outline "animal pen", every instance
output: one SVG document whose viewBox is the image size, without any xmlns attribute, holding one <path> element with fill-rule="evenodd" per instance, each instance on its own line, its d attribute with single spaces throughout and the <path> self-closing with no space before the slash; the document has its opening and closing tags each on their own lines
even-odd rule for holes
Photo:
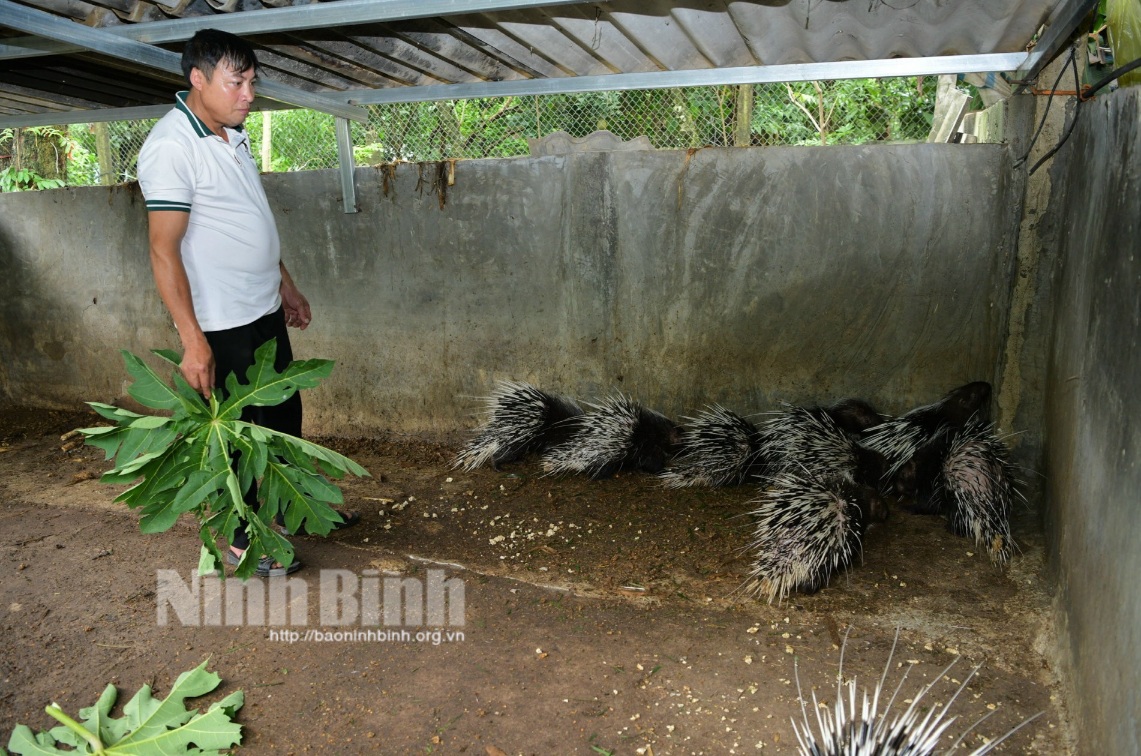
<svg viewBox="0 0 1141 756">
<path fill-rule="evenodd" d="M 265 709 L 242 709 L 258 753 L 323 746 L 341 752 L 490 751 L 664 753 L 795 752 L 800 703 L 836 705 L 839 656 L 870 690 L 890 659 L 892 676 L 914 667 L 905 694 L 947 678 L 925 701 L 937 709 L 979 663 L 950 736 L 993 711 L 967 743 L 974 748 L 1042 712 L 999 748 L 1012 753 L 1138 753 L 1141 711 L 1139 455 L 1141 296 L 1141 97 L 1136 86 L 1102 87 L 1087 100 L 1062 92 L 1103 77 L 1087 58 L 1092 3 L 1069 0 L 897 8 L 877 3 L 551 3 L 335 2 L 256 9 L 221 3 L 91 5 L 99 24 L 47 3 L 0 4 L 0 129 L 155 118 L 179 86 L 169 58 L 196 29 L 214 26 L 251 38 L 263 58 L 263 113 L 299 105 L 334 118 L 335 166 L 262 174 L 291 272 L 314 306 L 314 326 L 294 338 L 295 354 L 335 360 L 332 376 L 306 394 L 306 434 L 376 464 L 373 481 L 343 484 L 364 522 L 329 543 L 312 540 L 310 563 L 373 576 L 449 569 L 467 584 L 465 646 L 422 669 L 411 645 L 309 651 L 325 667 L 282 675 L 273 700 L 310 701 L 323 684 L 338 692 L 306 715 L 325 729 L 286 723 L 299 745 L 275 744 Z M 498 381 L 520 381 L 591 404 L 622 394 L 682 425 L 715 405 L 749 418 L 856 397 L 894 418 L 973 381 L 992 385 L 991 412 L 1018 473 L 1009 564 L 993 565 L 985 549 L 887 497 L 891 515 L 862 534 L 862 554 L 815 593 L 792 591 L 771 603 L 747 590 L 756 486 L 671 489 L 650 473 L 626 470 L 607 480 L 546 474 L 536 456 L 493 467 L 452 468 Z M 79 413 L 89 401 L 134 408 L 120 354 L 179 345 L 150 276 L 146 209 L 135 182 L 0 193 L 0 406 L 12 422 L 35 410 Z M 780 144 L 726 127 L 694 144 L 661 144 L 596 115 L 581 135 L 535 131 L 525 154 L 479 158 L 392 146 L 383 117 L 364 109 L 513 96 L 539 96 L 727 87 L 897 77 L 943 78 L 928 139 Z M 53 518 L 7 547 L 4 628 L 16 644 L 5 662 L 5 734 L 18 722 L 35 725 L 67 671 L 42 678 L 18 658 L 43 642 L 28 606 L 65 619 L 91 599 L 27 577 L 68 551 Z M 4 516 L 30 523 L 42 512 L 119 512 L 93 480 L 46 492 L 16 481 L 36 437 L 0 429 Z M 225 678 L 268 669 L 265 628 L 155 628 L 153 615 L 133 609 L 133 623 L 170 647 L 242 659 Z M 194 550 L 147 546 L 125 508 L 118 521 L 90 524 L 141 549 L 140 590 L 155 591 L 154 570 L 192 570 Z M 115 83 L 129 71 L 138 92 L 123 101 L 44 82 L 80 61 Z M 94 650 L 131 690 L 150 679 L 134 639 Z M 399 690 L 417 716 L 459 705 L 455 719 L 409 736 L 385 708 Z M 67 647 L 120 622 L 126 609 L 78 623 Z M 383 675 L 360 678 L 371 654 L 391 654 Z M 91 704 L 109 676 L 78 692 L 71 711 Z M 954 86 L 954 75 L 973 77 L 976 110 Z M 526 680 L 508 694 L 488 668 Z M 1008 91 L 986 108 L 997 73 Z M 82 460 L 94 474 L 107 469 L 101 457 Z M 526 648 L 529 668 L 503 649 Z M 63 665 L 46 644 L 43 665 Z"/>
</svg>

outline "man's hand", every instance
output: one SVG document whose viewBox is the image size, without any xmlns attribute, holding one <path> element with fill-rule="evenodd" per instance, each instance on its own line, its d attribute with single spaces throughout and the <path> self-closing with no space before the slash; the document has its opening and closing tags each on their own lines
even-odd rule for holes
<svg viewBox="0 0 1141 756">
<path fill-rule="evenodd" d="M 310 322 L 312 317 L 310 306 L 305 296 L 301 293 L 293 282 L 285 266 L 281 264 L 282 279 L 280 293 L 283 305 L 286 324 L 290 327 L 294 327 L 302 330 L 306 329 Z"/>
<path fill-rule="evenodd" d="M 203 338 L 199 340 L 190 340 L 190 343 L 184 343 L 184 353 L 179 367 L 183 376 L 192 388 L 208 399 L 214 387 L 215 371 L 215 363 L 212 351 L 207 341 Z"/>
</svg>

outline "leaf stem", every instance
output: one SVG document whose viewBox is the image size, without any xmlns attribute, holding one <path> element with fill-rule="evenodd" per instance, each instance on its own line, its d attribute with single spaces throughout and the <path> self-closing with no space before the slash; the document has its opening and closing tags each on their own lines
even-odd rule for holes
<svg viewBox="0 0 1141 756">
<path fill-rule="evenodd" d="M 98 735 L 93 733 L 81 724 L 70 718 L 57 704 L 53 703 L 44 708 L 46 713 L 74 732 L 82 737 L 94 750 L 95 755 L 105 753 L 105 748 Z"/>
</svg>

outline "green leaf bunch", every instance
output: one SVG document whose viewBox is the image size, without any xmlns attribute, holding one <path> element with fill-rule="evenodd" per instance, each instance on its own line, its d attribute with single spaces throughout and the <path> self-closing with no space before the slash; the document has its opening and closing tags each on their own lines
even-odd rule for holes
<svg viewBox="0 0 1141 756">
<path fill-rule="evenodd" d="M 116 425 L 79 429 L 87 444 L 102 449 L 115 466 L 100 478 L 107 484 L 134 484 L 115 499 L 141 511 L 140 529 L 147 534 L 166 531 L 186 512 L 196 516 L 203 545 L 200 573 L 209 573 L 223 560 L 217 541 L 232 545 L 240 520 L 245 520 L 250 544 L 234 574 L 244 579 L 254 574 L 260 555 L 267 554 L 283 565 L 292 563 L 294 548 L 275 528 L 275 517 L 282 513 L 287 530 L 325 536 L 342 519 L 333 507 L 343 502 L 342 492 L 333 482 L 348 473 L 366 477 L 368 471 L 350 459 L 324 447 L 287 434 L 239 420 L 244 407 L 278 405 L 299 390 L 313 387 L 330 374 L 334 362 L 320 359 L 293 361 L 280 373 L 275 370 L 276 340 L 271 340 L 260 346 L 242 384 L 232 372 L 225 380 L 225 394 L 213 391 L 208 404 L 177 371 L 169 385 L 136 355 L 122 351 L 128 373 L 135 379 L 127 393 L 142 405 L 170 415 L 143 415 L 103 403 L 88 403 L 96 412 Z M 259 510 L 253 513 L 243 497 L 257 483 Z M 155 354 L 177 367 L 181 358 L 170 350 L 153 350 Z"/>
<path fill-rule="evenodd" d="M 241 689 L 212 704 L 205 713 L 186 709 L 185 701 L 211 692 L 222 682 L 217 675 L 206 670 L 206 660 L 201 665 L 180 675 L 166 698 L 160 701 L 153 698 L 150 685 L 145 685 L 123 706 L 123 716 L 117 719 L 110 716 L 117 697 L 116 687 L 109 683 L 94 706 L 79 710 L 80 721 L 73 720 L 56 704 L 49 705 L 44 711 L 62 724 L 38 735 L 25 725 L 16 725 L 7 747 L 11 753 L 23 756 L 53 756 L 61 754 L 96 754 L 142 756 L 168 756 L 172 754 L 222 754 L 241 742 L 241 726 L 231 719 L 244 703 L 244 695 Z"/>
</svg>

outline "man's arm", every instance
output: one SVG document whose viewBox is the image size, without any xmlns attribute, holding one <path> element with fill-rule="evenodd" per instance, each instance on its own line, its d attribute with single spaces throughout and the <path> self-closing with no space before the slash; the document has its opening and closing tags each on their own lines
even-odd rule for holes
<svg viewBox="0 0 1141 756">
<path fill-rule="evenodd" d="M 281 280 L 280 293 L 284 307 L 286 323 L 289 327 L 294 327 L 304 330 L 309 325 L 312 316 L 309 303 L 297 288 L 283 262 L 280 265 Z"/>
<path fill-rule="evenodd" d="M 214 359 L 212 351 L 195 316 L 189 282 L 181 256 L 181 243 L 189 225 L 189 213 L 175 211 L 150 211 L 148 215 L 151 265 L 158 291 L 173 319 L 183 346 L 183 355 L 179 369 L 191 387 L 207 397 L 214 386 Z"/>
</svg>

